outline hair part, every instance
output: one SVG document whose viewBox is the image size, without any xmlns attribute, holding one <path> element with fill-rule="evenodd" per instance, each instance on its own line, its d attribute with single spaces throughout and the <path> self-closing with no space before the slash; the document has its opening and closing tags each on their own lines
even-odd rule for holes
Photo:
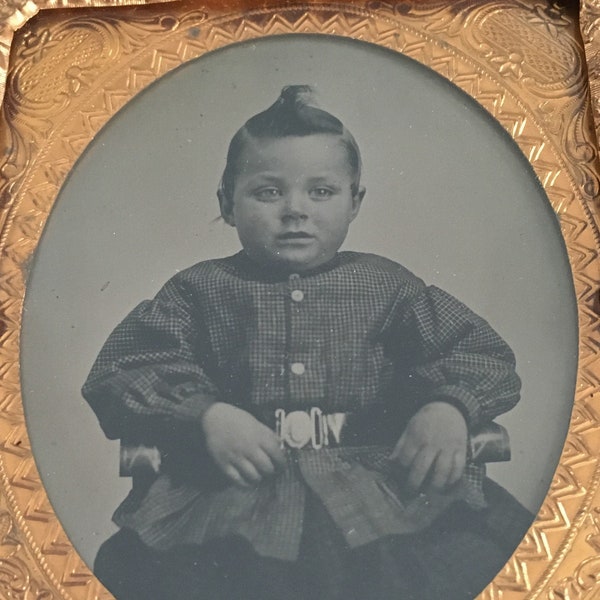
<svg viewBox="0 0 600 600">
<path fill-rule="evenodd" d="M 359 190 L 362 164 L 360 152 L 357 142 L 339 119 L 315 105 L 313 87 L 306 85 L 291 85 L 283 88 L 277 101 L 266 110 L 251 117 L 236 133 L 230 142 L 225 166 L 218 192 L 220 202 L 232 203 L 236 176 L 240 167 L 240 159 L 245 148 L 252 139 L 274 139 L 295 136 L 305 136 L 317 134 L 326 134 L 337 136 L 347 152 L 349 164 L 354 175 L 352 193 L 357 194 Z"/>
</svg>

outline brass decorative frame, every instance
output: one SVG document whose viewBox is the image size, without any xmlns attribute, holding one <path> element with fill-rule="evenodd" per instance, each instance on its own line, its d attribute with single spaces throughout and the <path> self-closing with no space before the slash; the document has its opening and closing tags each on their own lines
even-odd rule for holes
<svg viewBox="0 0 600 600">
<path fill-rule="evenodd" d="M 583 47 L 574 12 L 554 2 L 517 0 L 407 0 L 390 4 L 381 1 L 327 2 L 234 2 L 220 5 L 187 0 L 166 5 L 50 11 L 38 15 L 14 35 L 1 126 L 0 191 L 0 369 L 0 598 L 110 598 L 74 551 L 49 503 L 32 455 L 23 413 L 19 369 L 21 315 L 28 265 L 59 190 L 78 157 L 102 126 L 139 91 L 180 64 L 227 44 L 273 35 L 298 33 L 327 34 L 368 41 L 404 54 L 438 72 L 479 102 L 510 134 L 528 158 L 560 220 L 574 278 L 579 314 L 579 365 L 574 410 L 567 440 L 550 490 L 536 520 L 507 565 L 482 594 L 484 599 L 546 598 L 556 600 L 600 598 L 600 348 L 598 304 L 600 235 L 598 227 L 599 166 Z"/>
</svg>

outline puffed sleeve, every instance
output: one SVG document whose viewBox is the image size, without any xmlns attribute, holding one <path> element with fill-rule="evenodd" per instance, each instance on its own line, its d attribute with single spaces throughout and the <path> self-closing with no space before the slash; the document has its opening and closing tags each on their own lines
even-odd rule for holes
<svg viewBox="0 0 600 600">
<path fill-rule="evenodd" d="M 432 286 L 423 289 L 407 302 L 403 302 L 396 321 L 404 362 L 408 366 L 404 371 L 405 384 L 418 404 L 439 400 L 450 402 L 459 408 L 465 417 L 471 432 L 513 407 L 519 401 L 521 382 L 515 370 L 515 357 L 510 347 L 492 328 L 488 323 L 451 295 L 438 288 Z"/>
<path fill-rule="evenodd" d="M 218 389 L 209 376 L 208 343 L 203 327 L 197 316 L 192 297 L 180 280 L 175 278 L 168 282 L 153 300 L 142 302 L 117 326 L 104 345 L 82 389 L 83 395 L 96 414 L 107 437 L 111 439 L 123 438 L 161 446 L 161 440 L 173 439 L 178 436 L 198 435 L 199 424 L 205 410 L 218 399 Z"/>
</svg>

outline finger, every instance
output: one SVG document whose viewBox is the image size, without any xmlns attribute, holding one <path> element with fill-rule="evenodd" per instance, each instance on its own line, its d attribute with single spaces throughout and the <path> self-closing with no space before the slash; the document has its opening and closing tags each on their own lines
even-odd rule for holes
<svg viewBox="0 0 600 600">
<path fill-rule="evenodd" d="M 454 465 L 455 453 L 441 452 L 437 456 L 433 469 L 433 474 L 431 480 L 431 486 L 435 489 L 440 490 L 444 488 L 448 485 L 450 476 L 453 470 Z"/>
<path fill-rule="evenodd" d="M 250 461 L 261 476 L 269 476 L 273 474 L 275 470 L 275 466 L 266 452 L 259 448 L 249 458 Z"/>
<path fill-rule="evenodd" d="M 419 452 L 410 466 L 409 474 L 407 482 L 409 488 L 416 491 L 421 487 L 430 470 L 432 465 L 436 458 L 437 453 L 426 447 Z"/>
<path fill-rule="evenodd" d="M 235 466 L 240 474 L 243 478 L 248 484 L 253 485 L 258 484 L 262 479 L 262 477 L 253 464 L 247 459 L 243 458 L 239 459 Z"/>
<path fill-rule="evenodd" d="M 453 466 L 448 478 L 448 486 L 453 485 L 459 481 L 463 474 L 465 469 L 466 461 L 464 455 L 465 454 L 455 453 L 453 460 Z"/>
<path fill-rule="evenodd" d="M 395 461 L 399 461 L 405 445 L 406 435 L 406 430 L 400 437 L 393 450 L 390 456 L 389 455 L 389 459 Z"/>
<path fill-rule="evenodd" d="M 393 452 L 396 456 L 395 460 L 400 463 L 403 467 L 408 468 L 412 465 L 419 453 L 423 451 L 424 447 L 422 444 L 416 442 L 410 437 L 403 437 L 397 447 L 398 452 Z"/>
<path fill-rule="evenodd" d="M 281 441 L 274 435 L 272 436 L 261 440 L 260 447 L 268 456 L 276 468 L 283 469 L 287 463 L 286 455 L 281 447 Z"/>
<path fill-rule="evenodd" d="M 230 481 L 231 481 L 236 485 L 240 487 L 249 487 L 249 485 L 246 481 L 240 474 L 236 468 L 231 465 L 228 465 L 223 468 L 224 473 Z"/>
</svg>

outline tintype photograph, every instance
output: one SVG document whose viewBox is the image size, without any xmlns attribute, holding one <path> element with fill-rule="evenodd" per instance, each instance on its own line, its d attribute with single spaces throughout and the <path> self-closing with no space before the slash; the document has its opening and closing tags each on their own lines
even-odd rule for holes
<svg viewBox="0 0 600 600">
<path fill-rule="evenodd" d="M 273 37 L 229 46 L 186 64 L 153 84 L 113 118 L 82 155 L 61 191 L 32 264 L 23 318 L 22 387 L 28 427 L 38 467 L 51 503 L 76 550 L 117 600 L 414 599 L 474 599 L 503 567 L 525 534 L 546 495 L 568 430 L 577 366 L 577 311 L 569 265 L 557 218 L 531 166 L 508 134 L 471 98 L 432 71 L 399 54 L 359 41 L 299 35 Z"/>
</svg>

